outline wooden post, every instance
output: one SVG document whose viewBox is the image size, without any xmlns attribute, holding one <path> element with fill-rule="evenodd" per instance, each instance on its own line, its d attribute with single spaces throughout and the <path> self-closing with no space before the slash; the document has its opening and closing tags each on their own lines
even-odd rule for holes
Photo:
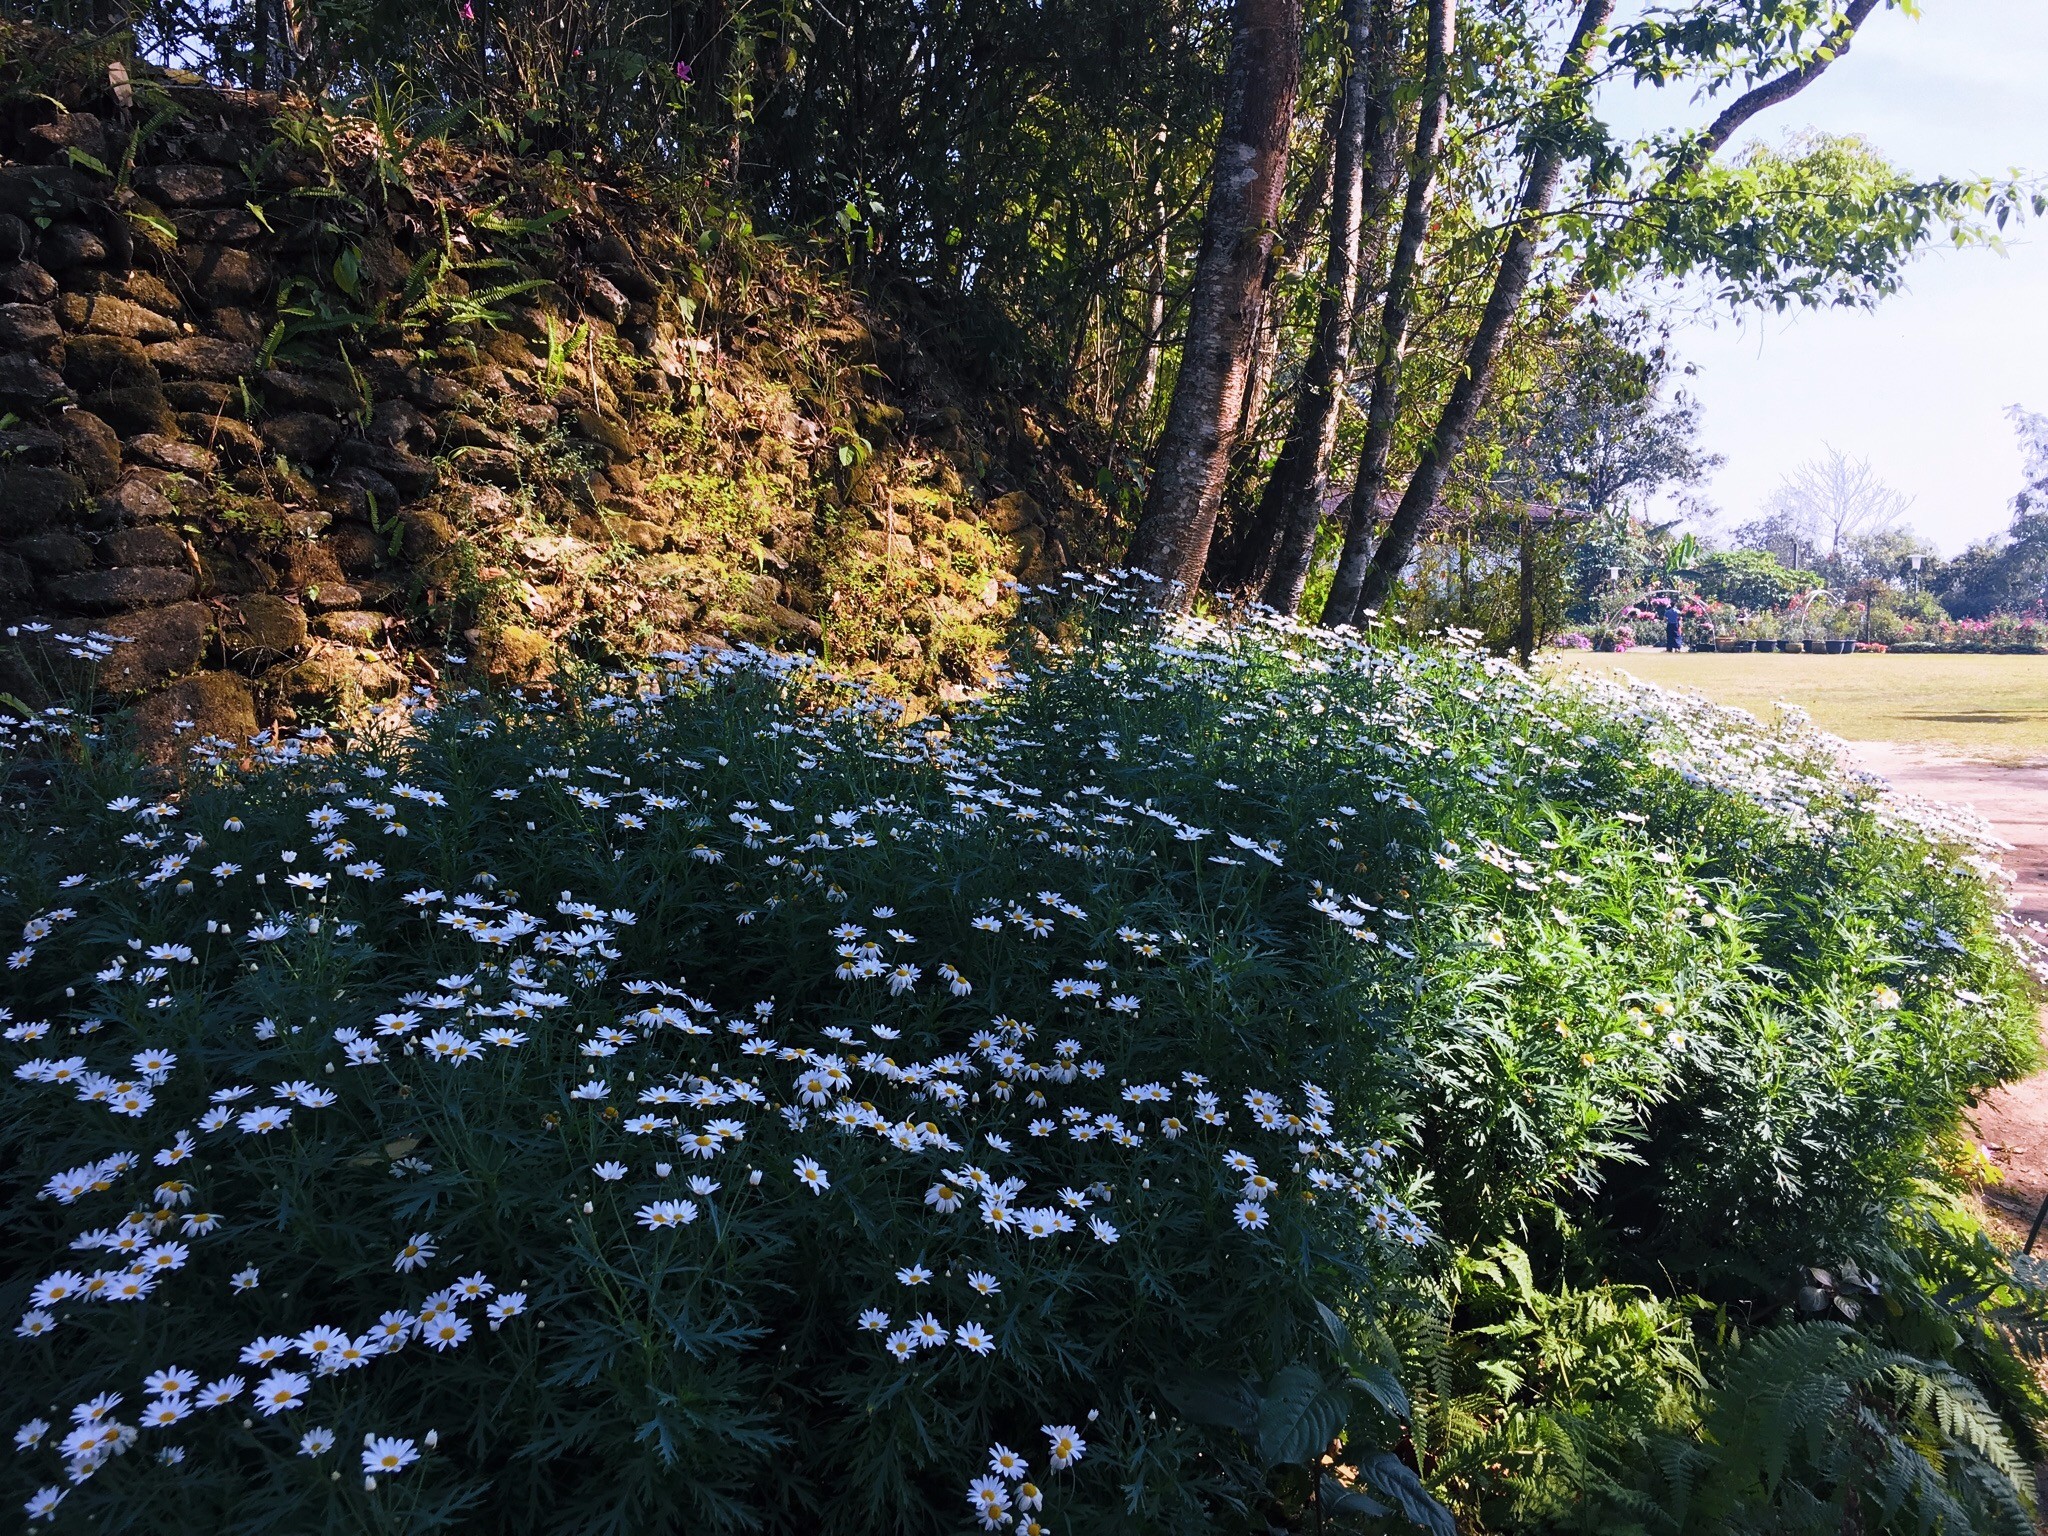
<svg viewBox="0 0 2048 1536">
<path fill-rule="evenodd" d="M 1536 580 L 1533 518 L 1525 508 L 1520 524 L 1518 591 L 1519 609 L 1515 643 L 1519 662 L 1525 669 L 1530 665 L 1536 637 L 1535 593 Z"/>
</svg>

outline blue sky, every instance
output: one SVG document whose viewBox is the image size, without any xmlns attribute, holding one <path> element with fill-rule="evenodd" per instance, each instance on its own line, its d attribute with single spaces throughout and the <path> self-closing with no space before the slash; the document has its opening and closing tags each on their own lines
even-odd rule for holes
<svg viewBox="0 0 2048 1536">
<path fill-rule="evenodd" d="M 1935 247 L 1916 259 L 1903 290 L 1869 312 L 1849 310 L 1695 320 L 1674 332 L 1675 348 L 1700 371 L 1686 386 L 1703 402 L 1706 445 L 1728 459 L 1705 493 L 1724 512 L 1721 527 L 1751 516 L 1783 475 L 1827 444 L 1868 459 L 1888 481 L 1915 499 L 1907 520 L 1948 554 L 2005 527 L 2021 464 L 2003 408 L 2018 402 L 2048 412 L 2048 221 L 2010 230 L 2003 251 Z M 1804 127 L 1864 135 L 1896 163 L 1915 174 L 1999 174 L 2015 169 L 2048 173 L 2048 0 L 1925 0 L 1918 19 L 1890 9 L 1874 14 L 1850 53 L 1798 98 L 1754 124 L 1759 137 Z M 1603 102 L 1619 126 L 1702 119 L 1706 110 L 1678 100 Z"/>
</svg>

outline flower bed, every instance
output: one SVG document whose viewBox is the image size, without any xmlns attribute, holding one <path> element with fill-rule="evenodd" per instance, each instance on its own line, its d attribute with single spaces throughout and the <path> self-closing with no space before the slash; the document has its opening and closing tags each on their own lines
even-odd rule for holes
<svg viewBox="0 0 2048 1536">
<path fill-rule="evenodd" d="M 344 1530 L 1205 1530 L 1376 1509 L 1448 1529 L 1414 1467 L 1382 1325 L 1440 1258 L 1553 1210 L 1596 1228 L 1612 1199 L 1658 1211 L 1643 1256 L 1703 1287 L 1833 1245 L 1926 1171 L 1930 1143 L 1968 1095 L 2025 1064 L 2025 1004 L 1978 874 L 1864 803 L 1809 754 L 1703 707 L 1587 679 L 1556 691 L 1460 649 L 1378 649 L 1324 634 L 1133 623 L 1118 589 L 1048 605 L 1010 683 L 982 710 L 902 727 L 887 705 L 766 653 L 693 654 L 645 676 L 589 680 L 548 703 L 423 698 L 355 737 L 200 745 L 204 768 L 174 794 L 102 749 L 51 770 L 75 720 L 41 721 L 9 786 L 5 902 L 18 923 L 0 1131 L 10 1168 L 4 1291 L 20 1319 L 4 1378 L 22 1504 L 68 1528 Z M 1813 919 L 1781 920 L 1794 891 L 1833 890 Z M 1342 1474 L 1316 1465 L 1341 1434 Z"/>
</svg>

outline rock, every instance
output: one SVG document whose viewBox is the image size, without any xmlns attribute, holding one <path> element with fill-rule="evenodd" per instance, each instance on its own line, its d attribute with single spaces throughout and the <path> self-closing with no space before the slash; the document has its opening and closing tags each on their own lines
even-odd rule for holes
<svg viewBox="0 0 2048 1536">
<path fill-rule="evenodd" d="M 354 648 L 323 640 L 310 641 L 308 656 L 281 678 L 288 695 L 296 701 L 348 705 L 364 700 L 388 699 L 404 688 L 406 676 L 391 664 L 380 659 L 360 655 Z"/>
<path fill-rule="evenodd" d="M 313 631 L 324 638 L 359 647 L 372 647 L 381 640 L 389 621 L 386 615 L 368 610 L 352 609 L 323 613 L 312 622 Z"/>
<path fill-rule="evenodd" d="M 258 372 L 258 359 L 254 348 L 214 338 L 196 335 L 150 345 L 146 354 L 149 361 L 165 379 L 186 379 L 235 380 Z"/>
<path fill-rule="evenodd" d="M 506 412 L 520 431 L 531 437 L 543 437 L 559 424 L 560 414 L 554 406 L 541 402 L 512 402 Z"/>
<path fill-rule="evenodd" d="M 53 121 L 32 126 L 25 130 L 25 138 L 56 154 L 73 147 L 100 160 L 106 160 L 108 145 L 104 127 L 100 119 L 92 113 L 65 111 Z"/>
<path fill-rule="evenodd" d="M 403 499 L 396 488 L 380 474 L 364 466 L 346 466 L 334 473 L 325 497 L 334 499 L 333 509 L 337 515 L 350 517 L 358 521 L 370 521 L 373 514 L 380 519 L 389 517 L 397 510 Z"/>
<path fill-rule="evenodd" d="M 250 688 L 239 679 L 223 672 L 203 672 L 175 683 L 139 706 L 133 715 L 137 742 L 145 756 L 161 764 L 178 764 L 202 738 L 217 738 L 244 745 L 256 732 L 257 725 Z"/>
<path fill-rule="evenodd" d="M 132 338 L 112 335 L 84 335 L 71 337 L 65 349 L 64 380 L 82 394 L 109 389 L 141 387 L 158 389 L 160 380 L 141 343 Z"/>
<path fill-rule="evenodd" d="M 305 613 L 296 602 L 267 593 L 256 592 L 241 597 L 229 605 L 224 615 L 223 636 L 231 655 L 242 661 L 272 660 L 295 653 L 307 638 L 308 626 Z"/>
<path fill-rule="evenodd" d="M 431 451 L 438 441 L 438 434 L 429 420 L 406 400 L 394 398 L 377 400 L 364 434 L 372 442 L 416 453 Z"/>
<path fill-rule="evenodd" d="M 182 601 L 161 608 L 147 609 L 101 622 L 104 633 L 125 637 L 129 643 L 116 646 L 99 671 L 99 683 L 118 693 L 137 693 L 170 676 L 191 670 L 200 663 L 208 625 L 208 609 L 198 602 Z"/>
<path fill-rule="evenodd" d="M 75 477 L 61 469 L 0 464 L 0 534 L 25 533 L 45 529 L 58 522 L 83 496 L 83 486 Z"/>
<path fill-rule="evenodd" d="M 624 323 L 630 311 L 630 302 L 627 297 L 613 281 L 602 273 L 594 270 L 583 273 L 585 302 L 589 310 L 615 326 Z"/>
<path fill-rule="evenodd" d="M 184 540 L 169 528 L 158 523 L 122 529 L 103 537 L 99 551 L 100 563 L 111 566 L 163 566 L 183 568 L 188 565 L 188 553 Z"/>
<path fill-rule="evenodd" d="M 1014 491 L 992 499 L 982 511 L 982 520 L 989 528 L 1000 534 L 1011 535 L 1040 521 L 1040 513 L 1036 501 L 1023 491 Z"/>
<path fill-rule="evenodd" d="M 268 289 L 271 277 L 269 264 L 259 255 L 234 247 L 213 245 L 183 248 L 180 253 L 187 276 L 197 297 L 209 305 L 233 305 L 257 298 Z"/>
<path fill-rule="evenodd" d="M 24 428 L 0 432 L 0 461 L 29 465 L 55 465 L 62 459 L 64 442 L 56 432 L 40 428 Z"/>
<path fill-rule="evenodd" d="M 240 415 L 243 404 L 239 385 L 216 380 L 183 379 L 170 381 L 163 386 L 162 393 L 174 411 L 182 413 L 199 413 L 207 416 Z"/>
<path fill-rule="evenodd" d="M 226 171 L 212 166 L 166 165 L 135 168 L 132 179 L 135 187 L 156 202 L 172 208 L 185 208 L 231 204 L 240 201 L 238 190 Z"/>
<path fill-rule="evenodd" d="M 264 443 L 275 453 L 295 464 L 314 465 L 326 462 L 341 437 L 341 427 L 332 417 L 306 411 L 293 411 L 264 419 L 257 427 Z"/>
<path fill-rule="evenodd" d="M 110 489 L 121 477 L 121 449 L 119 439 L 111 426 L 95 413 L 78 407 L 61 412 L 56 419 L 56 435 L 61 442 L 63 454 L 89 491 L 97 493 Z"/>
<path fill-rule="evenodd" d="M 261 349 L 266 335 L 264 327 L 252 310 L 237 306 L 223 306 L 209 312 L 210 329 L 223 339 L 255 349 Z"/>
<path fill-rule="evenodd" d="M 186 209 L 173 215 L 172 222 L 178 231 L 181 240 L 199 244 L 246 245 L 261 239 L 265 233 L 263 226 L 245 207 Z"/>
<path fill-rule="evenodd" d="M 768 605 L 767 616 L 783 633 L 798 633 L 814 644 L 822 642 L 822 629 L 817 620 L 777 601 Z"/>
<path fill-rule="evenodd" d="M 175 472 L 206 478 L 213 476 L 218 471 L 218 460 L 212 452 L 202 446 L 155 434 L 142 434 L 127 440 L 129 456 L 142 463 Z"/>
<path fill-rule="evenodd" d="M 343 525 L 324 541 L 344 575 L 353 577 L 380 569 L 384 564 L 390 541 L 389 536 L 380 536 L 361 524 L 351 523 Z"/>
<path fill-rule="evenodd" d="M 117 484 L 100 502 L 101 516 L 118 527 L 140 522 L 172 519 L 177 516 L 177 508 L 152 484 L 142 477 L 131 477 Z"/>
<path fill-rule="evenodd" d="M 525 483 L 524 468 L 518 455 L 506 449 L 478 447 L 466 447 L 458 450 L 451 456 L 454 468 L 463 478 L 507 490 L 517 490 Z"/>
<path fill-rule="evenodd" d="M 67 222 L 55 224 L 44 231 L 37 243 L 37 253 L 40 264 L 53 273 L 60 273 L 73 268 L 96 266 L 106 261 L 109 254 L 107 244 L 97 232 L 81 224 Z"/>
<path fill-rule="evenodd" d="M 176 431 L 176 422 L 170 404 L 161 388 L 150 385 L 104 389 L 85 396 L 82 403 L 124 437 L 168 436 Z"/>
<path fill-rule="evenodd" d="M 0 354 L 0 408 L 19 412 L 39 410 L 70 397 L 65 378 L 48 364 L 18 353 Z"/>
<path fill-rule="evenodd" d="M 69 330 L 128 337 L 143 342 L 162 342 L 180 335 L 177 322 L 136 302 L 112 295 L 90 295 L 72 293 L 63 295 L 58 304 L 58 315 Z"/>
<path fill-rule="evenodd" d="M 183 430 L 229 465 L 252 465 L 260 462 L 264 456 L 264 443 L 254 428 L 231 416 L 196 414 L 181 417 L 180 425 Z"/>
<path fill-rule="evenodd" d="M 456 413 L 444 417 L 440 424 L 441 445 L 448 448 L 475 448 L 508 449 L 512 446 L 511 438 L 467 414 Z"/>
<path fill-rule="evenodd" d="M 73 211 L 96 198 L 95 185 L 83 173 L 67 166 L 0 166 L 0 212 L 25 218 L 52 217 Z"/>
<path fill-rule="evenodd" d="M 33 577 L 26 563 L 17 557 L 4 551 L 0 551 L 0 604 L 16 604 L 26 601 L 33 593 Z M 19 688 L 7 691 L 20 692 Z"/>
<path fill-rule="evenodd" d="M 54 578 L 46 586 L 53 600 L 90 613 L 104 613 L 135 607 L 172 602 L 190 597 L 196 589 L 196 579 L 190 571 L 157 567 L 128 567 L 77 573 Z"/>
<path fill-rule="evenodd" d="M 34 237 L 29 225 L 11 213 L 0 212 L 0 261 L 25 263 L 34 246 Z"/>
<path fill-rule="evenodd" d="M 184 302 L 162 279 L 152 272 L 132 268 L 115 277 L 114 295 L 164 315 L 177 316 L 184 312 Z"/>
<path fill-rule="evenodd" d="M 58 363 L 63 356 L 63 332 L 49 306 L 22 303 L 0 304 L 0 349 L 28 353 L 46 363 Z"/>
<path fill-rule="evenodd" d="M 445 516 L 429 511 L 415 511 L 401 514 L 405 529 L 401 550 L 407 560 L 419 562 L 444 552 L 455 544 L 459 537 L 453 524 Z"/>
<path fill-rule="evenodd" d="M 552 639 L 541 631 L 518 625 L 504 625 L 487 630 L 472 630 L 465 632 L 464 638 L 470 649 L 470 660 L 492 681 L 501 684 L 516 684 L 531 681 L 545 672 L 554 650 Z"/>
<path fill-rule="evenodd" d="M 613 458 L 630 459 L 638 450 L 638 445 L 629 429 L 616 416 L 587 407 L 578 409 L 576 420 L 577 431 L 583 436 L 603 447 Z"/>
<path fill-rule="evenodd" d="M 39 264 L 26 261 L 0 261 L 0 298 L 8 302 L 48 304 L 58 297 L 58 286 L 51 274 Z"/>
<path fill-rule="evenodd" d="M 11 551 L 35 571 L 47 575 L 63 575 L 87 569 L 93 565 L 93 550 L 90 546 L 70 532 L 60 529 L 47 529 L 13 544 Z"/>
<path fill-rule="evenodd" d="M 652 522 L 632 517 L 608 517 L 607 526 L 613 538 L 644 554 L 651 554 L 659 551 L 668 540 L 667 530 Z"/>
<path fill-rule="evenodd" d="M 264 401 L 268 408 L 276 412 L 313 411 L 335 416 L 353 415 L 365 403 L 357 387 L 344 376 L 272 369 L 260 373 L 259 380 Z"/>
<path fill-rule="evenodd" d="M 412 368 L 404 371 L 403 382 L 408 398 L 421 407 L 432 410 L 449 410 L 461 405 L 468 393 L 460 382 L 446 375 L 424 369 Z"/>
<path fill-rule="evenodd" d="M 399 449 L 361 439 L 350 439 L 339 444 L 335 457 L 342 466 L 370 469 L 390 482 L 402 497 L 413 498 L 427 494 L 435 484 L 435 472 L 432 463 Z"/>
</svg>

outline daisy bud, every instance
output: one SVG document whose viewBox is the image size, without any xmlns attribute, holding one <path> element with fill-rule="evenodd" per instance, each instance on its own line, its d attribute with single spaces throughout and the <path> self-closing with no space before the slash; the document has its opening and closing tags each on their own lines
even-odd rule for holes
<svg viewBox="0 0 2048 1536">
<path fill-rule="evenodd" d="M 435 1449 L 438 1444 L 438 1430 L 430 1429 L 423 1438 L 425 1446 L 429 1449 Z"/>
<path fill-rule="evenodd" d="M 759 1169 L 754 1169 L 749 1172 L 749 1181 L 750 1186 L 759 1186 L 762 1180 L 762 1173 Z"/>
<path fill-rule="evenodd" d="M 582 1209 L 584 1214 L 592 1214 L 594 1209 L 593 1203 L 587 1200 L 583 1204 Z"/>
</svg>

